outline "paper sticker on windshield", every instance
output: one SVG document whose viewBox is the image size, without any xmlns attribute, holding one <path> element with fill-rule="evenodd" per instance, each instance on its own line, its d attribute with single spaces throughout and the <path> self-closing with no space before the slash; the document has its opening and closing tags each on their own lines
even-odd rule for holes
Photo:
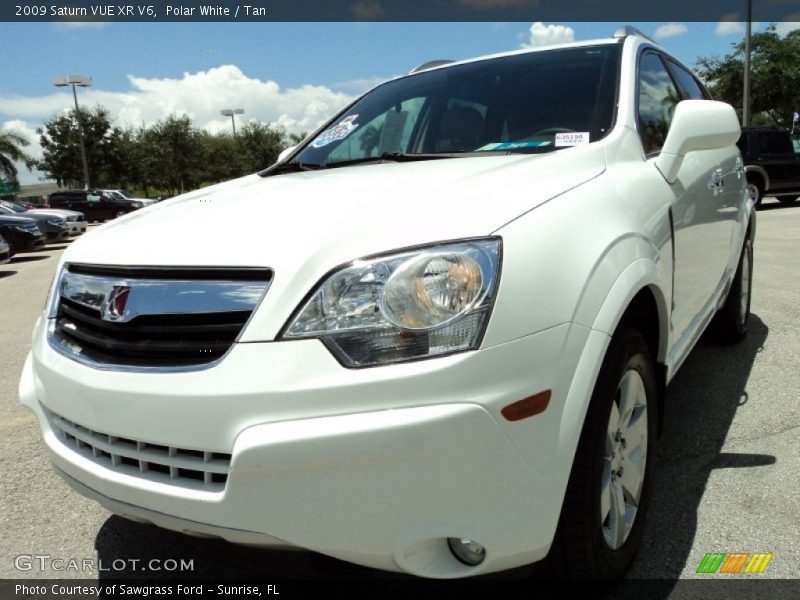
<svg viewBox="0 0 800 600">
<path fill-rule="evenodd" d="M 555 147 L 570 147 L 590 144 L 590 132 L 570 132 L 568 133 L 557 133 L 555 137 Z"/>
<path fill-rule="evenodd" d="M 335 141 L 341 140 L 349 136 L 353 131 L 359 127 L 355 122 L 359 115 L 350 115 L 336 125 L 320 134 L 311 145 L 314 148 L 321 148 Z"/>
</svg>

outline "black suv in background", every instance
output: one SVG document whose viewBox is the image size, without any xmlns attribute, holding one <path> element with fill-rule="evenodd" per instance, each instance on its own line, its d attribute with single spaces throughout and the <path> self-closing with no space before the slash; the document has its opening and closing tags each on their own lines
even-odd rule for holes
<svg viewBox="0 0 800 600">
<path fill-rule="evenodd" d="M 68 190 L 55 192 L 49 196 L 48 201 L 50 208 L 71 210 L 84 213 L 88 222 L 103 221 L 121 216 L 143 207 L 143 203 L 133 200 L 121 199 L 107 192 L 96 190 Z"/>
<path fill-rule="evenodd" d="M 800 197 L 800 153 L 797 152 L 789 131 L 775 127 L 751 127 L 742 129 L 742 135 L 738 143 L 744 161 L 748 184 L 748 194 L 758 207 L 765 195 L 777 197 L 782 203 L 791 204 Z"/>
</svg>

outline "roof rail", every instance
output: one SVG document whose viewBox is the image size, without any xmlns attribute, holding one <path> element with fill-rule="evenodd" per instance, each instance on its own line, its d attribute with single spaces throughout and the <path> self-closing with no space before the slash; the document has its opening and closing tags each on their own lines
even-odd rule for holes
<svg viewBox="0 0 800 600">
<path fill-rule="evenodd" d="M 411 74 L 427 70 L 455 62 L 456 61 L 444 59 L 442 60 L 434 60 L 428 61 L 416 67 L 408 72 Z"/>
<path fill-rule="evenodd" d="M 629 26 L 622 26 L 617 29 L 614 33 L 613 38 L 624 38 L 630 36 L 637 36 L 642 37 L 654 43 L 657 43 L 653 39 L 642 32 L 636 28 Z"/>
</svg>

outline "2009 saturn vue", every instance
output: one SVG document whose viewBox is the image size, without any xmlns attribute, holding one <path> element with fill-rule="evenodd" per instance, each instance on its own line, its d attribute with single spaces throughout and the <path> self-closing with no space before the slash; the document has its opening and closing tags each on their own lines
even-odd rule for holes
<svg viewBox="0 0 800 600">
<path fill-rule="evenodd" d="M 713 100 L 691 72 L 642 35 L 624 28 L 612 38 L 422 67 L 367 92 L 263 173 L 187 194 L 117 219 L 74 242 L 65 252 L 21 378 L 20 398 L 36 415 L 56 470 L 75 489 L 119 514 L 188 533 L 218 536 L 234 542 L 302 547 L 367 566 L 441 579 L 482 574 L 544 560 L 561 576 L 622 576 L 640 546 L 665 387 L 709 324 L 722 339 L 739 341 L 748 329 L 755 219 L 736 142 L 741 130 L 733 108 Z M 245 210 L 250 218 L 223 235 L 216 224 Z"/>
</svg>

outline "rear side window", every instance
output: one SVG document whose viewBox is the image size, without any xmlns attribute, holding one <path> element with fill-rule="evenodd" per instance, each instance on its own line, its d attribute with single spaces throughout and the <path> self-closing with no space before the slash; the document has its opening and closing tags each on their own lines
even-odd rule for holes
<svg viewBox="0 0 800 600">
<path fill-rule="evenodd" d="M 667 60 L 669 67 L 682 94 L 684 99 L 699 100 L 710 99 L 705 91 L 693 75 L 688 71 L 673 61 Z"/>
<path fill-rule="evenodd" d="M 638 111 L 639 129 L 645 152 L 648 156 L 660 152 L 666 138 L 676 106 L 683 99 L 676 89 L 674 84 L 661 58 L 655 53 L 649 52 L 642 55 L 639 72 Z"/>
<path fill-rule="evenodd" d="M 788 134 L 777 132 L 764 132 L 759 135 L 759 140 L 760 152 L 763 154 L 790 154 L 794 152 L 794 149 Z"/>
</svg>

